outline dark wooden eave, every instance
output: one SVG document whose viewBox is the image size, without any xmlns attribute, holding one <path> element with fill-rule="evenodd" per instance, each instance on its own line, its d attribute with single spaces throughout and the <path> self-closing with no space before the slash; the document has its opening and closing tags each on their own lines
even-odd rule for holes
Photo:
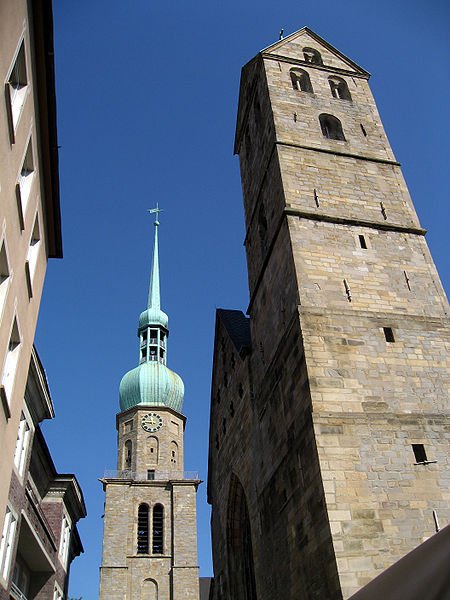
<svg viewBox="0 0 450 600">
<path fill-rule="evenodd" d="M 30 21 L 35 25 L 31 33 L 36 73 L 36 79 L 35 83 L 37 102 L 36 117 L 40 143 L 43 193 L 43 202 L 45 211 L 48 252 L 49 258 L 63 258 L 62 243 L 58 152 L 54 52 L 53 21 L 52 4 L 51 0 L 30 0 L 30 8 L 32 12 Z"/>
</svg>

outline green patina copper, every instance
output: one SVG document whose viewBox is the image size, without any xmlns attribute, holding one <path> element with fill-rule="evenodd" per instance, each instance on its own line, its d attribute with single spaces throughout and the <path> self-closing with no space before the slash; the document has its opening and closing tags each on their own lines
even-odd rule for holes
<svg viewBox="0 0 450 600">
<path fill-rule="evenodd" d="M 181 413 L 184 395 L 184 385 L 182 379 L 166 366 L 166 349 L 168 333 L 168 316 L 160 309 L 160 289 L 158 243 L 158 213 L 162 210 L 157 207 L 148 212 L 156 213 L 153 256 L 147 309 L 140 314 L 139 321 L 138 334 L 140 341 L 140 365 L 125 374 L 120 383 L 120 407 L 123 412 L 137 405 L 150 406 L 167 406 Z"/>
</svg>

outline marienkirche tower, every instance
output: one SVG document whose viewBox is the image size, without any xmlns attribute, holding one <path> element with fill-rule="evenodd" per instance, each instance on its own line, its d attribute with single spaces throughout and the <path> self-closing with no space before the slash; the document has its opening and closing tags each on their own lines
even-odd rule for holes
<svg viewBox="0 0 450 600">
<path fill-rule="evenodd" d="M 117 416 L 118 444 L 117 471 L 108 472 L 102 480 L 106 496 L 105 503 L 104 532 L 99 600 L 199 600 L 196 523 L 196 493 L 199 482 L 197 474 L 184 473 L 183 437 L 186 419 L 182 413 L 184 385 L 180 377 L 166 366 L 168 329 L 168 316 L 160 309 L 160 294 L 158 248 L 158 208 L 150 212 L 156 213 L 153 261 L 147 309 L 140 315 L 138 328 L 139 346 L 139 365 L 124 375 L 120 384 L 120 411 Z"/>
</svg>

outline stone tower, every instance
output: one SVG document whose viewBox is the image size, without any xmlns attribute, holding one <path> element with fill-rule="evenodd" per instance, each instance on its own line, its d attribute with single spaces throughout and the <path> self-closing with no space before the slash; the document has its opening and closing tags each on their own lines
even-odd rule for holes
<svg viewBox="0 0 450 600">
<path fill-rule="evenodd" d="M 168 317 L 160 308 L 160 295 L 158 249 L 158 220 L 156 220 L 153 260 L 147 310 L 140 314 L 138 331 L 139 343 L 139 365 L 124 376 L 120 384 L 120 412 L 117 416 L 118 446 L 117 471 L 107 472 L 102 482 L 106 493 L 103 548 L 100 584 L 100 600 L 199 600 L 196 522 L 196 491 L 200 482 L 196 473 L 184 473 L 183 438 L 186 419 L 182 413 L 184 386 L 180 377 L 166 366 L 168 330 Z"/>
<path fill-rule="evenodd" d="M 448 304 L 398 163 L 389 144 L 368 84 L 369 74 L 306 27 L 262 51 L 242 69 L 235 147 L 240 161 L 246 223 L 246 247 L 250 296 L 247 319 L 240 311 L 217 311 L 212 390 L 208 490 L 213 515 L 214 599 L 302 600 L 312 598 L 338 600 L 348 597 L 435 532 L 436 514 L 442 526 L 449 522 L 449 461 L 445 431 L 448 427 L 449 343 Z"/>
</svg>

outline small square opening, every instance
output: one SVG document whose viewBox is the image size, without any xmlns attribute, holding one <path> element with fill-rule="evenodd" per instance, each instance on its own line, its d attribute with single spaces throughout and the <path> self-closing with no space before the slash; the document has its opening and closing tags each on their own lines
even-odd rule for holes
<svg viewBox="0 0 450 600">
<path fill-rule="evenodd" d="M 416 461 L 416 463 L 421 463 L 428 462 L 427 455 L 423 444 L 412 444 L 412 447 Z"/>
<path fill-rule="evenodd" d="M 383 327 L 383 329 L 386 341 L 391 343 L 395 342 L 395 339 L 392 328 L 390 327 Z"/>
</svg>

